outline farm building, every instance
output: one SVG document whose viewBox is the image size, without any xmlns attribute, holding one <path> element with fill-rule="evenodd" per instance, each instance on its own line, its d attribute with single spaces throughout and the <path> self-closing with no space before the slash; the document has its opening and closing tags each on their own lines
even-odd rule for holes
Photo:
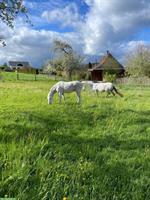
<svg viewBox="0 0 150 200">
<path fill-rule="evenodd" d="M 39 73 L 38 69 L 36 69 L 30 66 L 29 62 L 15 61 L 9 61 L 8 64 L 9 62 L 9 67 L 12 71 L 17 70 L 19 72 L 25 73 L 38 74 Z"/>
<path fill-rule="evenodd" d="M 27 68 L 31 68 L 29 62 L 15 61 L 10 61 L 8 62 L 9 66 L 12 70 L 15 69 L 20 68 L 18 69 Z"/>
<path fill-rule="evenodd" d="M 107 73 L 112 74 L 116 74 L 117 77 L 123 77 L 125 72 L 125 70 L 123 66 L 117 61 L 117 58 L 116 60 L 108 50 L 107 53 L 102 59 L 101 59 L 99 63 L 93 66 L 90 62 L 89 65 L 89 70 L 91 74 L 91 79 L 95 81 L 102 81 L 103 79 L 104 74 Z"/>
</svg>

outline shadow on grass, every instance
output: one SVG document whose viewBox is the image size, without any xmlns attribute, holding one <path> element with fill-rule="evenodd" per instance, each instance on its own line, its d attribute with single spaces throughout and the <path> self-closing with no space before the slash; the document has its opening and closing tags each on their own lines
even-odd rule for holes
<svg viewBox="0 0 150 200">
<path fill-rule="evenodd" d="M 103 112 L 102 113 L 100 109 L 100 114 L 94 115 L 94 111 L 90 111 L 86 112 L 80 106 L 70 104 L 70 105 L 65 107 L 64 111 L 54 113 L 30 112 L 24 112 L 18 113 L 18 119 L 12 123 L 3 125 L 4 134 L 0 134 L 0 138 L 1 142 L 8 143 L 14 140 L 17 141 L 34 137 L 33 138 L 37 140 L 41 140 L 44 138 L 49 138 L 49 142 L 53 142 L 60 146 L 65 144 L 73 146 L 79 146 L 78 148 L 80 149 L 80 145 L 88 145 L 90 148 L 95 147 L 101 150 L 108 147 L 117 150 L 121 149 L 126 150 L 142 149 L 146 147 L 150 148 L 150 141 L 147 139 L 142 139 L 138 140 L 134 139 L 119 140 L 117 134 L 113 134 L 108 136 L 104 136 L 102 135 L 98 138 L 89 138 L 92 132 L 97 122 L 96 120 L 102 123 L 115 113 L 117 114 L 116 110 L 112 109 L 107 113 Z M 150 120 L 145 117 L 149 116 L 149 112 L 143 111 L 140 112 L 129 109 L 127 109 L 120 112 L 120 114 L 125 112 L 127 115 L 131 113 L 135 113 L 136 115 L 132 122 L 130 123 L 135 124 L 141 124 L 141 126 L 144 124 L 149 124 Z M 89 136 L 88 138 L 78 136 L 84 130 L 88 131 L 87 135 Z"/>
<path fill-rule="evenodd" d="M 95 118 L 102 122 L 108 119 L 118 112 L 112 108 L 107 113 L 99 111 L 96 118 L 92 110 L 87 112 L 80 107 L 75 105 L 70 105 L 57 112 L 48 113 L 36 112 L 18 112 L 18 118 L 11 123 L 3 125 L 4 134 L 0 134 L 0 140 L 4 143 L 10 143 L 14 141 L 18 146 L 20 141 L 24 140 L 24 144 L 28 146 L 29 143 L 32 143 L 33 149 L 27 157 L 30 168 L 28 178 L 20 179 L 17 177 L 10 181 L 5 181 L 0 190 L 1 194 L 6 194 L 9 187 L 9 194 L 15 197 L 18 195 L 19 188 L 22 187 L 19 191 L 24 190 L 26 195 L 26 199 L 42 199 L 45 194 L 48 196 L 44 199 L 62 199 L 62 195 L 65 191 L 66 196 L 70 195 L 70 199 L 98 199 L 100 200 L 105 199 L 109 200 L 124 199 L 134 199 L 136 194 L 139 199 L 148 200 L 148 195 L 149 195 L 145 189 L 144 184 L 134 183 L 134 178 L 138 179 L 141 175 L 140 171 L 136 172 L 136 162 L 133 164 L 135 165 L 131 170 L 128 164 L 124 161 L 119 159 L 121 156 L 115 159 L 111 159 L 116 152 L 121 150 L 126 151 L 135 150 L 141 151 L 145 148 L 150 148 L 150 141 L 145 139 L 133 139 L 119 140 L 117 135 L 100 135 L 99 138 L 90 138 L 90 134 L 95 126 Z M 43 158 L 50 163 L 49 167 L 43 176 L 43 183 L 40 178 L 39 171 L 38 160 Z M 143 116 L 141 112 L 136 112 L 139 121 L 143 119 Z M 88 130 L 86 137 L 80 136 L 80 131 L 83 131 Z M 46 137 L 46 143 L 36 146 L 38 142 L 42 141 Z M 70 177 L 62 180 L 62 173 Z M 123 110 L 128 114 L 136 111 L 127 110 Z M 45 189 L 40 186 L 43 184 L 47 185 Z M 17 187 L 15 189 L 15 183 L 18 183 Z M 134 123 L 137 123 L 137 116 Z M 88 169 L 88 164 L 92 166 Z M 51 164 L 54 168 L 49 168 Z M 30 141 L 30 138 L 34 138 L 35 139 Z M 64 189 L 66 185 L 67 189 Z"/>
</svg>

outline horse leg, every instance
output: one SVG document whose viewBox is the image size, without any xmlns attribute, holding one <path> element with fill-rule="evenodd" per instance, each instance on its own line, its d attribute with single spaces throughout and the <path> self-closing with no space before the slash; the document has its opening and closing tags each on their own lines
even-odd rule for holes
<svg viewBox="0 0 150 200">
<path fill-rule="evenodd" d="M 108 98 L 109 94 L 110 96 L 110 91 L 107 91 L 107 93 L 106 97 Z"/>
<path fill-rule="evenodd" d="M 83 85 L 82 90 L 85 91 L 85 85 Z"/>
<path fill-rule="evenodd" d="M 114 91 L 111 91 L 111 92 L 113 95 L 114 97 L 115 95 Z"/>
<path fill-rule="evenodd" d="M 62 96 L 65 102 L 65 97 L 63 92 Z"/>
<path fill-rule="evenodd" d="M 81 98 L 80 91 L 76 91 L 77 97 L 77 103 L 80 103 L 81 102 Z"/>
<path fill-rule="evenodd" d="M 62 97 L 62 93 L 60 91 L 59 93 L 59 103 L 61 103 Z"/>
</svg>

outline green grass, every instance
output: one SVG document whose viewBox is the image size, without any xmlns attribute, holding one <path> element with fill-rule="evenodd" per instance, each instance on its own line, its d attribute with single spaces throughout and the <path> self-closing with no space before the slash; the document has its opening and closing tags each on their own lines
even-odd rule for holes
<svg viewBox="0 0 150 200">
<path fill-rule="evenodd" d="M 105 98 L 104 93 L 98 97 L 93 94 L 86 92 L 82 92 L 82 104 L 77 106 L 75 94 L 66 94 L 66 103 L 58 104 L 58 98 L 56 94 L 53 105 L 47 105 L 47 94 L 51 85 L 55 83 L 48 80 L 29 81 L 16 81 L 13 73 L 3 74 L 3 79 L 0 83 L 0 197 L 14 197 L 21 200 L 62 200 L 64 196 L 69 200 L 150 200 L 150 105 L 149 101 L 150 97 L 150 92 L 149 87 L 132 87 L 120 86 L 119 89 L 124 94 L 124 98 L 116 97 Z"/>
<path fill-rule="evenodd" d="M 16 72 L 1 72 L 0 70 L 0 81 L 6 82 L 7 81 L 12 82 L 16 82 L 20 81 L 18 82 L 25 81 L 35 81 L 35 74 L 28 74 L 22 73 L 18 73 L 19 80 L 17 80 L 17 76 Z M 39 74 L 37 75 L 36 76 L 36 81 L 44 81 L 49 80 L 48 76 L 43 74 Z"/>
</svg>

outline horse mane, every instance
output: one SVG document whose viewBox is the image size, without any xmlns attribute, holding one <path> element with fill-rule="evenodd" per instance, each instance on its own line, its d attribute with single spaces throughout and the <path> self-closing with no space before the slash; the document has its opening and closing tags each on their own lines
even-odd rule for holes
<svg viewBox="0 0 150 200">
<path fill-rule="evenodd" d="M 51 97 L 53 97 L 56 92 L 56 84 L 52 86 L 48 94 L 48 98 Z"/>
<path fill-rule="evenodd" d="M 52 86 L 50 90 L 50 94 L 53 95 L 55 92 L 56 94 L 56 84 Z"/>
</svg>

